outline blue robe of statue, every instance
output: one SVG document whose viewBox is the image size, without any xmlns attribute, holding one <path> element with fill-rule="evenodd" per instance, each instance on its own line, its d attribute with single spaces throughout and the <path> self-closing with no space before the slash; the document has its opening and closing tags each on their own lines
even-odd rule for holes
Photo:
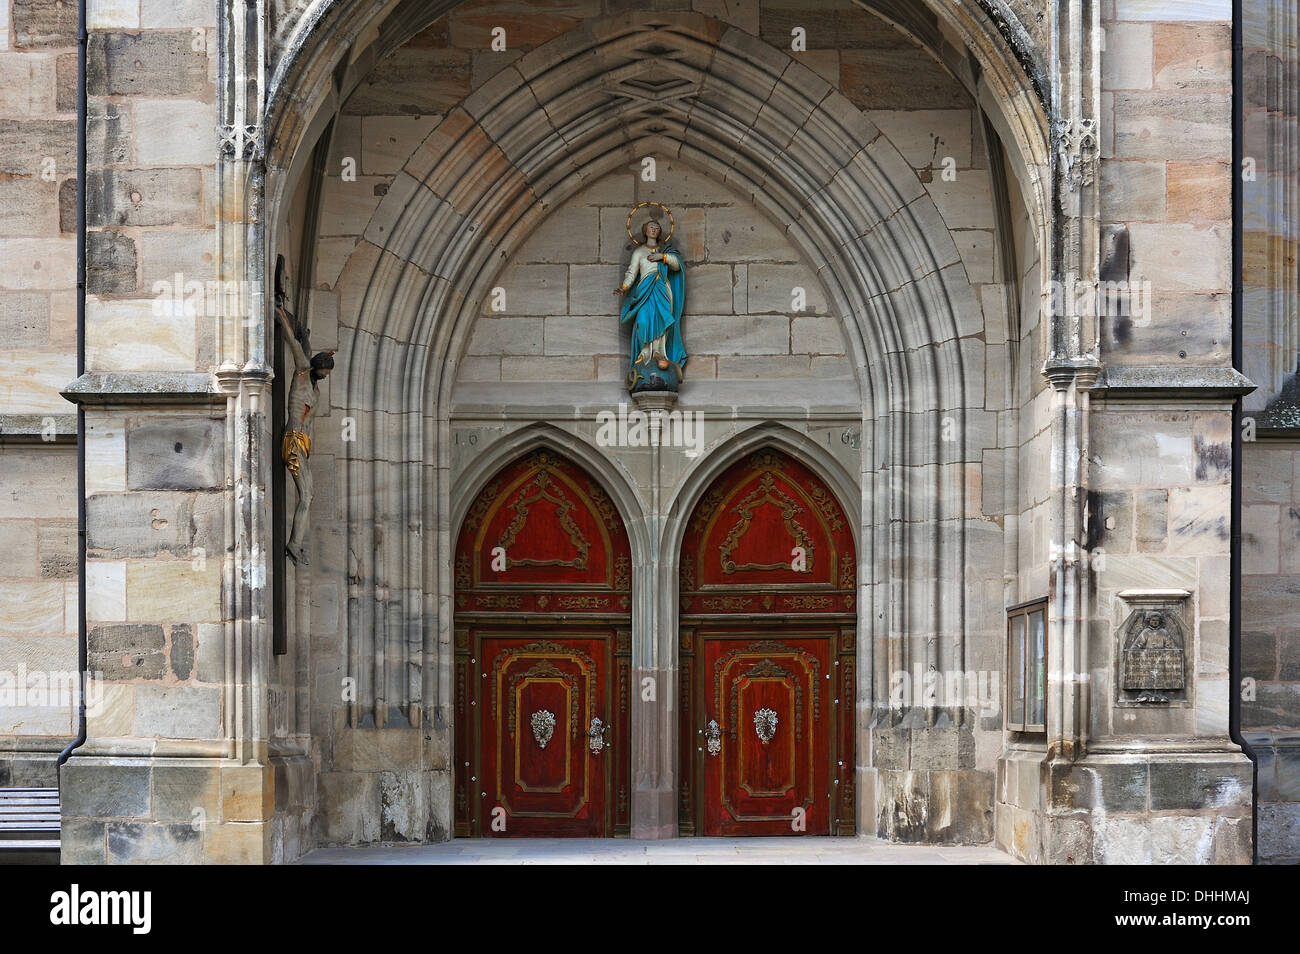
<svg viewBox="0 0 1300 954">
<path fill-rule="evenodd" d="M 680 320 L 684 305 L 684 264 L 674 270 L 663 260 L 645 263 L 653 267 L 630 288 L 623 302 L 620 317 L 621 322 L 633 321 L 633 325 L 628 382 L 630 389 L 637 390 L 651 372 L 663 376 L 668 390 L 675 390 L 687 358 L 680 332 Z M 638 360 L 646 346 L 660 337 L 664 338 L 661 348 L 655 349 L 676 366 L 662 371 L 652 359 L 638 365 Z M 649 251 L 645 246 L 639 246 L 629 268 L 629 275 L 641 270 L 638 258 Z M 668 241 L 655 250 L 682 260 L 681 253 Z"/>
</svg>

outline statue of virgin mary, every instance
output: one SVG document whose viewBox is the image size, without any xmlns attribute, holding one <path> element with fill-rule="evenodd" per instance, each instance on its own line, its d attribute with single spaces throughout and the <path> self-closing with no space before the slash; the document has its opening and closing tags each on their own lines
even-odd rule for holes
<svg viewBox="0 0 1300 954">
<path fill-rule="evenodd" d="M 650 219 L 642 227 L 643 241 L 634 250 L 622 284 L 614 293 L 626 296 L 621 309 L 620 322 L 632 322 L 631 359 L 626 384 L 631 393 L 642 391 L 676 391 L 682 378 L 687 356 L 681 339 L 680 322 L 684 304 L 684 266 L 680 252 L 668 241 L 660 242 L 662 230 L 658 222 Z"/>
</svg>

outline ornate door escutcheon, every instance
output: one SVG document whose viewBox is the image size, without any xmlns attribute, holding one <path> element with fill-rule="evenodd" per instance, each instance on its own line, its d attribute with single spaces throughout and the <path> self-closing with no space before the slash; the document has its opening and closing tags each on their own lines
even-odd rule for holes
<svg viewBox="0 0 1300 954">
<path fill-rule="evenodd" d="M 761 741 L 765 746 L 774 737 L 779 719 L 776 712 L 769 708 L 764 707 L 755 712 L 753 720 L 756 732 Z"/>
<path fill-rule="evenodd" d="M 530 721 L 533 734 L 536 741 L 540 748 L 545 749 L 553 734 L 556 722 L 555 715 L 548 710 L 542 709 L 532 713 Z"/>
</svg>

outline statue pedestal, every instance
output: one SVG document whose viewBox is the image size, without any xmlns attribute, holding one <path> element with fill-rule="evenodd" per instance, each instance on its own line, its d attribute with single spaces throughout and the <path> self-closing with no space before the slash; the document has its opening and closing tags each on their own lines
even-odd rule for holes
<svg viewBox="0 0 1300 954">
<path fill-rule="evenodd" d="M 640 410 L 647 412 L 671 410 L 677 402 L 678 394 L 674 391 L 642 391 L 631 394 L 632 399 Z"/>
</svg>

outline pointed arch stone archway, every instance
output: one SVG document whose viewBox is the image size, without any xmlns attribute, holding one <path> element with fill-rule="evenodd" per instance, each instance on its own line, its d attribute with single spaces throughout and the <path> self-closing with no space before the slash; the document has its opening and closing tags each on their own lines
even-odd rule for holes
<svg viewBox="0 0 1300 954">
<path fill-rule="evenodd" d="M 392 183 L 340 277 L 340 361 L 334 385 L 337 405 L 356 418 L 358 440 L 344 448 L 347 551 L 371 556 L 372 565 L 355 574 L 349 605 L 349 663 L 358 672 L 358 708 L 381 726 L 395 708 L 417 726 L 450 698 L 444 668 L 421 667 L 418 681 L 396 677 L 411 670 L 415 656 L 398 631 L 422 632 L 426 659 L 446 645 L 451 593 L 449 549 L 452 530 L 442 503 L 452 484 L 454 383 L 467 340 L 507 258 L 551 210 L 601 175 L 647 154 L 672 156 L 716 175 L 750 201 L 812 265 L 841 321 L 862 407 L 861 528 L 871 574 L 862 592 L 864 630 L 888 664 L 875 667 L 875 697 L 885 697 L 887 673 L 913 666 L 966 670 L 964 428 L 951 441 L 943 434 L 945 414 L 964 418 L 985 407 L 981 313 L 949 231 L 931 198 L 893 146 L 858 109 L 809 69 L 745 33 L 694 14 L 665 23 L 649 15 L 593 21 L 526 54 L 486 82 L 438 124 Z M 671 831 L 672 747 L 634 722 L 634 744 L 647 750 L 634 798 L 655 803 L 633 813 L 650 833 Z M 632 650 L 637 674 L 664 673 L 666 661 L 653 649 L 672 617 L 654 616 Z M 928 570 L 903 572 L 904 559 Z"/>
<path fill-rule="evenodd" d="M 584 184 L 651 149 L 710 172 L 747 197 L 815 269 L 840 317 L 859 395 L 861 455 L 853 497 L 861 501 L 860 550 L 872 576 L 863 583 L 861 644 L 885 660 L 862 699 L 884 698 L 888 671 L 913 661 L 964 669 L 968 620 L 961 575 L 966 559 L 966 443 L 943 438 L 945 416 L 984 407 L 982 320 L 943 218 L 891 142 L 850 102 L 808 68 L 744 31 L 696 13 L 612 17 L 587 22 L 517 59 L 448 113 L 392 183 L 340 277 L 340 350 L 332 402 L 356 422 L 359 440 L 338 449 L 344 463 L 340 490 L 347 509 L 338 534 L 347 565 L 345 672 L 356 680 L 355 719 L 385 725 L 395 712 L 409 725 L 442 728 L 449 722 L 451 687 L 446 659 L 450 617 L 455 373 L 474 321 L 502 263 L 537 223 Z M 371 65 L 442 10 L 395 3 L 369 24 L 357 5 L 321 4 L 288 32 L 287 54 L 270 73 L 266 176 L 248 180 L 250 203 L 269 210 L 269 234 L 255 227 L 230 240 L 244 242 L 250 275 L 264 266 L 290 183 L 307 164 L 304 149 Z M 973 5 L 937 4 L 921 25 L 942 59 L 980 100 L 997 108 L 1040 247 L 1048 250 L 1043 210 L 1050 166 L 1039 95 L 995 24 Z M 637 832 L 654 837 L 672 834 L 674 761 L 670 746 L 655 747 L 637 780 Z M 636 672 L 659 673 L 672 666 L 656 649 L 670 618 L 654 606 L 633 651 Z M 244 360 L 265 353 L 255 337 L 222 337 L 229 378 Z M 434 741 L 426 767 L 442 777 L 428 811 L 445 820 L 449 791 Z M 650 540 L 662 543 L 663 509 L 652 506 L 646 519 Z M 954 53 L 954 42 L 989 58 L 982 71 Z M 662 581 L 663 564 L 643 569 L 649 580 Z M 635 743 L 659 736 L 647 721 Z M 906 560 L 926 571 L 904 573 Z"/>
</svg>

